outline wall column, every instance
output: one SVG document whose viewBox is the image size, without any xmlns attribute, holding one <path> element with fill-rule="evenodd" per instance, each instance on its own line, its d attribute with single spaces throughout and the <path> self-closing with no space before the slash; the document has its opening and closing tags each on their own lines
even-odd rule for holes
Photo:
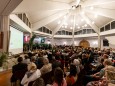
<svg viewBox="0 0 115 86">
<path fill-rule="evenodd" d="M 53 48 L 54 45 L 54 37 L 53 35 L 51 39 L 52 39 L 51 42 Z"/>
<path fill-rule="evenodd" d="M 73 15 L 73 22 L 74 20 L 73 25 L 73 26 L 72 30 L 73 28 L 72 33 L 72 42 L 73 48 L 75 46 L 74 41 L 75 41 L 74 37 L 75 27 L 76 20 L 75 22 L 75 15 Z"/>
<path fill-rule="evenodd" d="M 1 44 L 2 42 L 2 47 L 0 49 L 1 52 L 8 52 L 9 44 L 10 33 L 9 28 L 9 16 L 7 15 L 3 16 L 5 15 L 0 15 L 0 32 L 3 34 L 1 38 L 0 37 Z M 2 39 L 4 40 L 1 40 Z"/>
<path fill-rule="evenodd" d="M 98 48 L 102 49 L 101 48 L 101 38 L 99 34 L 98 35 Z"/>
</svg>

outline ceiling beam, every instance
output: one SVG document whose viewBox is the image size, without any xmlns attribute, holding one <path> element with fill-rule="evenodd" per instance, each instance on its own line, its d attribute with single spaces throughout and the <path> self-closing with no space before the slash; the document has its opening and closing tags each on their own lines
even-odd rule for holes
<svg viewBox="0 0 115 86">
<path fill-rule="evenodd" d="M 52 15 L 50 15 L 50 16 L 43 19 L 35 23 L 33 23 L 33 25 L 31 26 L 33 26 L 32 30 L 34 31 L 38 29 L 43 26 L 44 26 L 54 21 L 62 16 L 66 15 L 68 12 L 68 10 L 64 10 L 66 11 L 61 11 Z M 59 16 L 60 14 L 61 12 L 61 16 Z"/>
<path fill-rule="evenodd" d="M 82 5 L 83 7 L 96 5 L 104 4 L 112 2 L 115 2 L 115 0 L 87 0 L 83 2 Z"/>
<path fill-rule="evenodd" d="M 52 36 L 54 36 L 55 35 L 58 30 L 59 32 L 59 30 L 64 23 L 65 21 L 65 19 L 62 19 L 64 20 L 60 23 L 62 24 L 57 25 L 57 26 L 54 30 Z M 66 20 L 69 18 L 70 14 L 69 12 L 67 15 L 67 19 Z"/>
<path fill-rule="evenodd" d="M 69 4 L 71 7 L 75 5 L 78 6 L 80 4 L 81 0 L 76 0 L 74 1 Z"/>
<path fill-rule="evenodd" d="M 49 11 L 57 11 L 61 10 L 70 9 L 71 8 L 69 4 L 65 3 L 56 2 L 52 2 L 47 0 L 33 0 L 35 1 L 31 0 L 23 0 L 23 2 L 12 12 L 15 13 L 24 13 L 31 12 L 29 13 L 33 12 L 37 12 L 40 11 L 38 12 Z"/>
<path fill-rule="evenodd" d="M 8 0 L 6 1 L 6 0 L 2 0 L 3 2 L 1 3 L 2 4 L 2 6 L 0 6 L 0 7 L 2 7 L 2 8 L 0 8 L 1 10 L 0 10 L 0 13 L 1 15 L 9 15 L 23 0 Z M 4 5 L 4 6 L 3 6 Z"/>
<path fill-rule="evenodd" d="M 92 27 L 92 30 L 93 28 L 95 32 L 99 35 L 100 34 L 99 29 L 95 24 L 96 23 L 92 24 L 93 21 L 88 18 L 85 14 L 80 14 L 81 16 L 87 23 L 88 24 Z"/>
<path fill-rule="evenodd" d="M 110 18 L 115 19 L 115 14 L 114 16 L 115 10 L 102 8 L 94 7 L 95 8 L 93 10 L 88 9 L 90 8 L 83 9 L 87 12 L 88 12 L 96 14 Z"/>
</svg>

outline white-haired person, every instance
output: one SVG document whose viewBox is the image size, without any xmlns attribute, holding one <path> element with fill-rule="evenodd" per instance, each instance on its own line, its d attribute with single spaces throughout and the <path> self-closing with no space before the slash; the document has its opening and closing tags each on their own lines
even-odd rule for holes
<svg viewBox="0 0 115 86">
<path fill-rule="evenodd" d="M 22 80 L 21 83 L 23 86 L 32 86 L 32 82 L 33 82 L 42 75 L 41 74 L 41 73 L 39 69 L 37 69 L 37 65 L 36 67 L 35 63 L 31 63 L 31 65 L 29 65 L 28 70 Z"/>
<path fill-rule="evenodd" d="M 44 57 L 43 56 L 43 61 L 44 65 L 43 66 L 40 70 L 42 74 L 44 74 L 52 71 L 52 64 L 50 63 L 49 62 L 48 58 Z"/>
<path fill-rule="evenodd" d="M 75 59 L 74 58 L 73 63 L 76 67 L 77 69 L 77 74 L 81 73 L 80 72 L 80 69 L 81 65 L 79 59 Z"/>
</svg>

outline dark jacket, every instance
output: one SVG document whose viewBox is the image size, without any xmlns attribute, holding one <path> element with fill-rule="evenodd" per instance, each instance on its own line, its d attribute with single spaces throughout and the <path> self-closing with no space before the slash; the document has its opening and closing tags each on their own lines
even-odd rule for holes
<svg viewBox="0 0 115 86">
<path fill-rule="evenodd" d="M 27 71 L 27 64 L 23 63 L 19 63 L 15 65 L 12 67 L 12 73 L 13 73 L 11 78 L 11 82 L 14 82 L 18 80 L 22 80 L 22 79 Z"/>
</svg>

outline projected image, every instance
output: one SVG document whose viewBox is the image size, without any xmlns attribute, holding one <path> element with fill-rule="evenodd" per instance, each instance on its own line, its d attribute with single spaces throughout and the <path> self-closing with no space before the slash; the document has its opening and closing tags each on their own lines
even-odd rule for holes
<svg viewBox="0 0 115 86">
<path fill-rule="evenodd" d="M 14 50 L 17 49 L 23 49 L 23 32 L 20 31 L 12 27 L 10 27 L 10 40 L 9 47 L 9 51 L 12 51 L 14 48 Z"/>
</svg>

